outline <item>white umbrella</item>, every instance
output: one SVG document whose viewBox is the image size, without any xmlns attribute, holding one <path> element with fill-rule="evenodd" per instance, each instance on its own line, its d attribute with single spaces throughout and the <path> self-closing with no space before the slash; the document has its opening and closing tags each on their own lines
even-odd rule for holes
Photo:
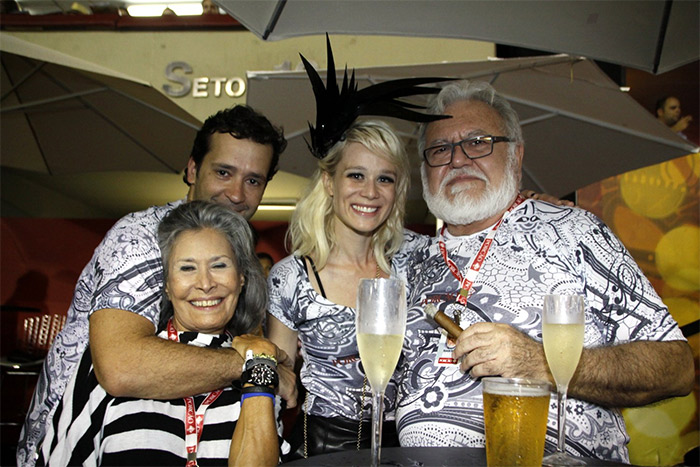
<svg viewBox="0 0 700 467">
<path fill-rule="evenodd" d="M 2 65 L 0 111 L 0 164 L 5 167 L 55 174 L 104 171 L 154 171 L 176 173 L 183 169 L 200 122 L 147 83 L 68 55 L 27 42 L 12 36 L 4 35 L 0 44 L 0 58 Z"/>
<path fill-rule="evenodd" d="M 607 177 L 697 151 L 696 147 L 674 133 L 625 93 L 591 61 L 564 55 L 518 59 L 363 68 L 355 69 L 355 75 L 360 87 L 391 79 L 425 76 L 459 77 L 489 81 L 509 100 L 521 119 L 525 138 L 524 187 L 560 196 Z M 248 72 L 248 104 L 267 115 L 275 123 L 283 126 L 291 143 L 281 160 L 281 170 L 308 177 L 316 167 L 316 161 L 309 153 L 304 138 L 308 139 L 308 122 L 315 123 L 315 103 L 310 83 L 305 72 Z M 414 165 L 411 199 L 420 199 L 419 156 L 409 147 Z M 401 121 L 389 119 L 394 127 L 410 138 L 415 139 L 416 125 Z M 336 57 L 336 65 L 342 70 L 342 60 Z M 320 71 L 321 76 L 325 79 L 325 71 Z"/>
<path fill-rule="evenodd" d="M 700 8 L 698 0 L 650 0 L 640 1 L 618 0 L 538 0 L 268 0 L 213 0 L 252 32 L 266 41 L 311 34 L 394 35 L 473 39 L 546 51 L 577 55 L 657 73 L 661 73 L 700 59 Z"/>
</svg>

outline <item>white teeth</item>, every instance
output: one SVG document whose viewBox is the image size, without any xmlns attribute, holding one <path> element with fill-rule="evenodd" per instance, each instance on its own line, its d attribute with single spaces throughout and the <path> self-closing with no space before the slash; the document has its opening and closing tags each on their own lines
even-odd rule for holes
<svg viewBox="0 0 700 467">
<path fill-rule="evenodd" d="M 219 299 L 215 299 L 213 300 L 208 300 L 194 301 L 190 302 L 195 306 L 200 307 L 209 307 L 214 306 L 218 304 L 223 300 Z"/>
<path fill-rule="evenodd" d="M 356 205 L 352 205 L 354 209 L 364 213 L 372 213 L 377 211 L 379 209 L 375 207 L 369 207 Z"/>
</svg>

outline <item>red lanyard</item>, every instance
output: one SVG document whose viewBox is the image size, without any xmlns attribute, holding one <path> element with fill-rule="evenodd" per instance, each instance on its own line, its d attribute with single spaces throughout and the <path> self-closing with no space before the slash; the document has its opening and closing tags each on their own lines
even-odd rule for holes
<svg viewBox="0 0 700 467">
<path fill-rule="evenodd" d="M 498 228 L 508 213 L 509 213 L 526 200 L 522 195 L 518 194 L 515 200 L 504 215 L 493 227 L 488 233 L 475 257 L 473 258 L 465 276 L 463 277 L 458 267 L 448 256 L 446 246 L 443 239 L 445 226 L 443 226 L 440 233 L 439 248 L 445 262 L 453 276 L 460 282 L 460 289 L 457 298 L 457 302 L 465 306 L 471 289 L 479 274 L 480 270 L 484 263 Z"/>
<path fill-rule="evenodd" d="M 218 390 L 210 392 L 196 411 L 193 397 L 185 397 L 184 400 L 186 408 L 186 414 L 184 422 L 185 426 L 187 459 L 186 467 L 193 467 L 197 466 L 196 460 L 198 443 L 199 443 L 203 429 L 204 414 L 208 408 L 219 396 L 224 390 Z M 172 323 L 172 319 L 168 322 L 167 329 L 169 340 L 179 342 L 178 334 Z"/>
</svg>

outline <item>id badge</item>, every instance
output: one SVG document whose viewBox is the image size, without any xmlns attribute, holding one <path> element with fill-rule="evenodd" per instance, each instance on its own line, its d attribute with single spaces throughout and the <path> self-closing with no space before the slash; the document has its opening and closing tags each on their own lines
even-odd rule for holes
<svg viewBox="0 0 700 467">
<path fill-rule="evenodd" d="M 453 357 L 453 354 L 455 346 L 450 344 L 446 335 L 442 334 L 439 340 L 435 363 L 436 366 L 447 366 L 456 365 L 459 361 Z"/>
</svg>

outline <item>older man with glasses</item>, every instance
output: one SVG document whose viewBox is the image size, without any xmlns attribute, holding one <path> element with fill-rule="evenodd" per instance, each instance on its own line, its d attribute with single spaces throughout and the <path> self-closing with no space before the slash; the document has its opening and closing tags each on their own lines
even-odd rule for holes
<svg viewBox="0 0 700 467">
<path fill-rule="evenodd" d="M 407 331 L 407 352 L 403 361 L 397 419 L 400 441 L 403 446 L 484 446 L 483 407 L 480 377 L 490 376 L 533 378 L 553 382 L 542 346 L 542 303 L 544 294 L 582 294 L 586 300 L 584 350 L 577 370 L 569 387 L 567 452 L 575 456 L 628 462 L 627 437 L 618 407 L 643 405 L 670 397 L 688 394 L 693 388 L 694 372 L 691 349 L 663 303 L 623 245 L 601 221 L 580 208 L 554 205 L 518 195 L 525 146 L 518 118 L 508 102 L 486 83 L 458 82 L 444 87 L 429 111 L 453 117 L 426 124 L 419 140 L 424 196 L 431 212 L 446 223 L 427 249 L 415 252 L 408 282 L 411 287 Z M 447 340 L 424 310 L 429 303 L 456 320 L 463 330 L 456 341 Z M 548 424 L 548 449 L 555 447 L 556 410 L 552 404 Z"/>
</svg>

